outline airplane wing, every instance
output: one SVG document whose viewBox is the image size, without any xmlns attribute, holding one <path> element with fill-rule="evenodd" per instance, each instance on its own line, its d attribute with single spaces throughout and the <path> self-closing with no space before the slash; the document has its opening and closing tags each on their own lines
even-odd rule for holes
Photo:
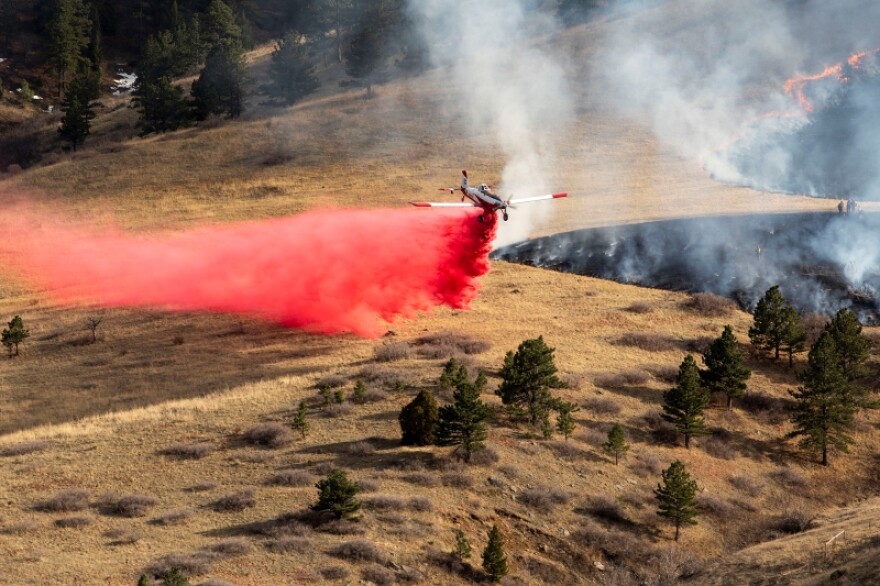
<svg viewBox="0 0 880 586">
<path fill-rule="evenodd" d="M 518 204 L 551 199 L 565 198 L 569 195 L 565 192 L 549 194 L 544 195 L 534 196 L 519 198 L 513 198 L 508 201 L 509 204 Z"/>
<path fill-rule="evenodd" d="M 468 208 L 475 207 L 474 203 L 466 202 L 461 203 L 457 202 L 410 202 L 410 205 L 417 207 L 434 207 L 457 208 Z"/>
</svg>

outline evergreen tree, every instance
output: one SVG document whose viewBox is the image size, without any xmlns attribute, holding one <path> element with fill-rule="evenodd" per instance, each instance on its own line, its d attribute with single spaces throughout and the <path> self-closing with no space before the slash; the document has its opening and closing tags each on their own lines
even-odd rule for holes
<svg viewBox="0 0 880 586">
<path fill-rule="evenodd" d="M 208 56 L 203 70 L 197 81 L 193 82 L 191 93 L 193 97 L 195 116 L 197 120 L 205 120 L 211 115 L 224 115 L 230 118 L 237 118 L 243 113 L 245 96 L 244 88 L 245 80 L 245 66 L 240 51 L 227 47 L 220 47 L 212 51 Z"/>
<path fill-rule="evenodd" d="M 357 380 L 352 395 L 352 401 L 358 404 L 363 404 L 366 400 L 366 386 L 362 380 Z"/>
<path fill-rule="evenodd" d="M 563 383 L 556 375 L 557 369 L 553 360 L 554 349 L 547 346 L 542 336 L 535 339 L 528 339 L 520 344 L 515 354 L 511 351 L 507 352 L 501 372 L 502 382 L 496 393 L 502 400 L 503 404 L 525 414 L 531 425 L 535 426 L 546 417 L 554 402 L 550 389 L 564 387 Z"/>
<path fill-rule="evenodd" d="M 319 84 L 314 72 L 316 68 L 309 58 L 307 49 L 302 36 L 295 33 L 290 33 L 281 40 L 277 42 L 271 58 L 270 68 L 271 80 L 268 90 L 270 95 L 280 98 L 288 105 L 292 104 L 316 90 Z"/>
<path fill-rule="evenodd" d="M 65 79 L 68 72 L 76 69 L 83 59 L 83 52 L 89 43 L 89 33 L 91 24 L 88 9 L 82 0 L 55 0 L 51 21 L 49 25 L 49 56 L 50 62 L 58 75 L 58 97 L 62 96 L 66 83 Z"/>
<path fill-rule="evenodd" d="M 8 47 L 12 36 L 19 32 L 20 23 L 17 3 L 21 0 L 0 0 L 0 38 Z"/>
<path fill-rule="evenodd" d="M 774 360 L 779 358 L 781 348 L 784 342 L 786 329 L 786 302 L 780 291 L 779 286 L 772 286 L 758 302 L 754 314 L 754 322 L 748 333 L 752 345 L 763 351 L 774 351 Z"/>
<path fill-rule="evenodd" d="M 382 55 L 386 30 L 386 25 L 381 10 L 377 8 L 369 12 L 362 17 L 361 28 L 352 38 L 346 62 L 346 71 L 351 77 L 361 80 L 366 86 L 366 96 L 371 98 L 373 83 L 382 75 Z"/>
<path fill-rule="evenodd" d="M 29 102 L 33 100 L 35 95 L 29 84 L 27 80 L 22 80 L 20 88 L 20 94 L 23 100 Z"/>
<path fill-rule="evenodd" d="M 315 485 L 319 492 L 318 501 L 311 508 L 316 511 L 330 511 L 339 519 L 353 517 L 361 507 L 361 502 L 355 497 L 360 490 L 359 484 L 348 479 L 344 471 L 337 469 L 331 472 L 326 479 L 320 481 Z"/>
<path fill-rule="evenodd" d="M 870 356 L 871 343 L 862 333 L 862 327 L 855 313 L 845 308 L 838 311 L 826 328 L 834 340 L 839 357 L 841 372 L 848 382 L 852 382 L 866 374 L 865 363 Z"/>
<path fill-rule="evenodd" d="M 88 74 L 83 73 L 71 82 L 61 108 L 64 113 L 61 125 L 58 131 L 61 137 L 70 143 L 74 151 L 82 144 L 90 133 L 91 120 L 95 117 L 92 101 L 93 90 Z"/>
<path fill-rule="evenodd" d="M 659 504 L 658 509 L 658 515 L 668 518 L 675 524 L 675 541 L 679 541 L 680 529 L 681 525 L 697 525 L 695 518 L 698 514 L 696 498 L 697 484 L 686 471 L 684 465 L 681 461 L 676 460 L 662 474 L 662 483 L 654 491 Z"/>
<path fill-rule="evenodd" d="M 509 571 L 506 554 L 504 550 L 504 539 L 496 523 L 493 526 L 489 533 L 487 545 L 483 552 L 482 558 L 483 564 L 483 568 L 489 576 L 493 582 L 499 582 Z"/>
<path fill-rule="evenodd" d="M 19 346 L 23 341 L 29 337 L 30 333 L 24 326 L 23 321 L 18 314 L 8 323 L 8 327 L 2 331 L 2 335 L 0 335 L 0 341 L 7 349 L 10 356 L 19 356 Z"/>
<path fill-rule="evenodd" d="M 557 410 L 558 412 L 556 424 L 557 431 L 563 435 L 566 441 L 570 438 L 573 432 L 576 427 L 576 423 L 572 414 L 578 410 L 577 406 L 569 402 L 560 401 L 557 405 Z"/>
<path fill-rule="evenodd" d="M 292 419 L 291 426 L 294 430 L 299 431 L 304 439 L 309 431 L 310 426 L 307 418 L 308 414 L 308 410 L 305 400 L 300 400 L 297 411 Z"/>
<path fill-rule="evenodd" d="M 162 133 L 176 130 L 187 125 L 190 119 L 189 114 L 189 104 L 184 95 L 183 89 L 173 84 L 168 76 L 162 76 L 157 79 L 139 78 L 134 94 L 133 103 L 138 107 L 140 114 L 138 125 L 141 130 L 140 135 L 145 136 L 152 133 Z"/>
<path fill-rule="evenodd" d="M 703 385 L 709 392 L 721 392 L 727 397 L 727 410 L 731 408 L 733 399 L 742 397 L 746 389 L 745 381 L 751 377 L 751 371 L 744 364 L 744 358 L 738 346 L 737 340 L 732 331 L 731 327 L 726 325 L 720 337 L 714 340 L 702 358 L 707 369 L 699 372 L 700 378 Z"/>
<path fill-rule="evenodd" d="M 455 540 L 455 544 L 451 554 L 461 561 L 470 558 L 472 551 L 471 547 L 464 533 L 461 529 L 454 529 Z"/>
<path fill-rule="evenodd" d="M 209 55 L 218 49 L 230 49 L 234 52 L 240 53 L 243 47 L 242 32 L 234 12 L 230 6 L 221 0 L 212 0 L 201 21 L 201 38 Z"/>
<path fill-rule="evenodd" d="M 804 351 L 804 345 L 807 339 L 806 331 L 803 320 L 798 312 L 792 306 L 786 306 L 783 310 L 783 325 L 782 348 L 788 353 L 789 361 L 789 368 L 793 368 L 793 354 Z"/>
<path fill-rule="evenodd" d="M 462 383 L 467 383 L 469 379 L 467 369 L 463 364 L 461 364 L 453 357 L 444 365 L 444 369 L 440 376 L 439 383 L 440 388 L 444 390 L 456 389 Z"/>
<path fill-rule="evenodd" d="M 103 45 L 99 7 L 96 3 L 92 9 L 90 38 L 86 53 L 86 57 L 89 65 L 89 73 L 88 77 L 91 84 L 91 90 L 90 97 L 93 99 L 99 99 L 101 91 L 101 86 L 103 82 Z"/>
<path fill-rule="evenodd" d="M 165 574 L 161 583 L 161 586 L 190 586 L 190 583 L 187 577 L 183 574 L 179 568 L 175 567 Z"/>
<path fill-rule="evenodd" d="M 439 417 L 439 411 L 437 403 L 432 394 L 426 390 L 422 390 L 410 403 L 403 407 L 399 415 L 399 422 L 402 433 L 401 444 L 406 445 L 433 445 L 435 441 L 435 435 Z"/>
<path fill-rule="evenodd" d="M 150 586 L 151 584 L 150 580 L 146 574 L 142 574 L 139 579 L 138 581 L 138 585 L 136 586 Z"/>
<path fill-rule="evenodd" d="M 840 365 L 841 361 L 833 335 L 827 328 L 811 349 L 808 358 L 808 367 L 802 377 L 803 385 L 791 393 L 796 402 L 792 410 L 791 418 L 795 428 L 787 437 L 801 437 L 799 446 L 812 452 L 821 452 L 821 464 L 827 465 L 829 448 L 835 448 L 846 453 L 853 440 L 849 434 L 853 425 L 853 416 L 856 408 L 853 394 Z"/>
<path fill-rule="evenodd" d="M 617 465 L 619 461 L 619 457 L 626 454 L 631 447 L 626 443 L 624 431 L 622 427 L 619 423 L 615 423 L 608 434 L 608 440 L 603 445 L 603 447 L 607 453 L 615 455 L 615 465 Z"/>
<path fill-rule="evenodd" d="M 459 446 L 464 453 L 465 461 L 469 462 L 473 452 L 483 448 L 483 442 L 487 436 L 485 421 L 489 414 L 489 408 L 480 400 L 479 392 L 474 384 L 465 380 L 459 382 L 453 397 L 453 404 L 444 406 L 439 409 L 439 419 L 436 430 L 436 444 L 443 446 Z"/>
<path fill-rule="evenodd" d="M 701 386 L 698 366 L 691 355 L 687 355 L 680 366 L 676 387 L 663 394 L 662 418 L 675 426 L 676 431 L 684 435 L 686 448 L 689 448 L 689 442 L 691 437 L 708 434 L 702 414 L 710 399 L 709 393 Z"/>
</svg>

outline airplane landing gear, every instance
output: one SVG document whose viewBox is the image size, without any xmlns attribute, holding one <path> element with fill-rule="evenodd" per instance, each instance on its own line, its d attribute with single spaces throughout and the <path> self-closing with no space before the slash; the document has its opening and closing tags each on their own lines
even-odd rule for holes
<svg viewBox="0 0 880 586">
<path fill-rule="evenodd" d="M 509 216 L 508 215 L 507 211 L 504 211 L 503 214 L 503 219 L 505 222 L 508 221 Z"/>
</svg>

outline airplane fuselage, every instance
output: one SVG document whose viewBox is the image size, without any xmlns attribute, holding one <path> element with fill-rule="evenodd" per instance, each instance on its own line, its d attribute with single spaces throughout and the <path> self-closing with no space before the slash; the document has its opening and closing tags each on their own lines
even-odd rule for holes
<svg viewBox="0 0 880 586">
<path fill-rule="evenodd" d="M 466 186 L 462 186 L 460 190 L 464 196 L 471 200 L 475 205 L 482 208 L 487 211 L 493 211 L 502 210 L 507 208 L 507 203 L 494 195 L 484 192 L 477 188 Z"/>
</svg>

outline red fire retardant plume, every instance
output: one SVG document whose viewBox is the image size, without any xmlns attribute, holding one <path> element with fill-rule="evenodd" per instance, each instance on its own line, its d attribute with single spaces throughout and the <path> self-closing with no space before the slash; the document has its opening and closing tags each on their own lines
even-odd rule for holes
<svg viewBox="0 0 880 586">
<path fill-rule="evenodd" d="M 397 210 L 318 211 L 281 219 L 201 228 L 159 237 L 96 232 L 67 226 L 17 210 L 0 221 L 0 225 L 16 237 L 0 244 L 0 251 L 32 285 L 44 290 L 60 304 L 93 303 L 106 307 L 151 306 L 183 311 L 215 311 L 259 315 L 284 325 L 324 333 L 352 332 L 364 336 L 378 336 L 389 322 L 400 316 L 411 317 L 440 305 L 466 309 L 479 290 L 477 278 L 488 272 L 495 222 L 478 223 L 479 210 Z"/>
</svg>

